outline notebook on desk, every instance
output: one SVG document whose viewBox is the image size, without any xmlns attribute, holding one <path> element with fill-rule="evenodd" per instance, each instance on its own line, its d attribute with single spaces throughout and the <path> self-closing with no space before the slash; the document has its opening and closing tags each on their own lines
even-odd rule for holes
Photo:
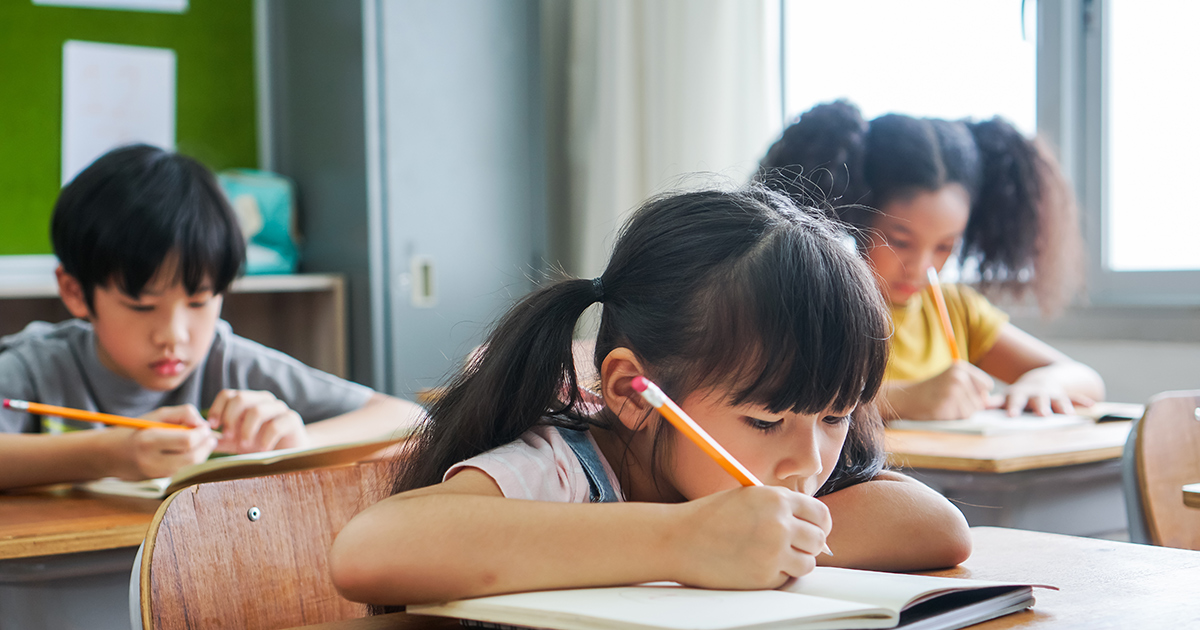
<svg viewBox="0 0 1200 630">
<path fill-rule="evenodd" d="M 316 447 L 284 449 L 219 457 L 182 468 L 170 477 L 133 481 L 127 481 L 115 478 L 107 478 L 76 484 L 79 488 L 91 492 L 148 498 L 163 498 L 181 488 L 199 483 L 253 477 L 353 463 L 406 439 L 407 435 L 389 435 L 384 437 L 356 442 Z"/>
<path fill-rule="evenodd" d="M 820 567 L 781 590 L 733 591 L 690 588 L 667 582 L 636 586 L 545 591 L 476 598 L 440 604 L 407 606 L 409 614 L 447 616 L 497 626 L 549 628 L 555 630 L 606 630 L 622 628 L 649 630 L 768 630 L 779 628 L 826 630 L 857 628 L 903 628 L 927 630 L 951 630 L 1022 610 L 1035 604 L 1030 585 Z"/>
</svg>

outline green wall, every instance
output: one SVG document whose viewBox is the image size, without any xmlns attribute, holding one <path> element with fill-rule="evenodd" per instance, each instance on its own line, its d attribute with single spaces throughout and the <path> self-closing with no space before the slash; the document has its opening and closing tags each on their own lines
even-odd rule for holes
<svg viewBox="0 0 1200 630">
<path fill-rule="evenodd" d="M 61 178 L 62 52 L 64 41 L 73 40 L 170 48 L 176 52 L 176 150 L 197 158 L 213 169 L 257 166 L 255 102 L 253 0 L 191 0 L 186 14 L 174 14 L 37 6 L 29 0 L 0 0 L 0 255 L 52 253 L 47 228 Z"/>
</svg>

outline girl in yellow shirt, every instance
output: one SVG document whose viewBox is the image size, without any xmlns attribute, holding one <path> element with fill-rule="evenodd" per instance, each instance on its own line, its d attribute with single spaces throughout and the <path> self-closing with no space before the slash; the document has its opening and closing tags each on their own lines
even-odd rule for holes
<svg viewBox="0 0 1200 630">
<path fill-rule="evenodd" d="M 947 304 L 961 360 L 954 361 L 927 288 L 926 269 L 941 269 L 957 248 L 960 260 L 976 265 L 983 289 L 996 289 L 1018 295 L 1031 289 L 1044 313 L 1055 313 L 1069 301 L 1077 284 L 1081 246 L 1071 188 L 1042 144 L 1027 139 L 1000 117 L 981 122 L 922 119 L 892 113 L 866 122 L 855 105 L 843 100 L 816 106 L 787 128 L 765 157 L 758 177 L 770 186 L 811 202 L 815 198 L 840 205 L 833 213 L 853 227 L 860 249 L 876 271 L 879 288 L 891 306 L 894 330 L 886 383 L 879 398 L 884 416 L 914 419 L 962 419 L 984 408 L 1002 406 L 1014 415 L 1025 409 L 1040 414 L 1072 412 L 1074 405 L 1089 405 L 1104 398 L 1104 383 L 1097 373 L 1009 323 L 1007 315 L 964 284 L 944 286 Z M 1007 384 L 1002 395 L 992 395 L 995 378 Z"/>
</svg>

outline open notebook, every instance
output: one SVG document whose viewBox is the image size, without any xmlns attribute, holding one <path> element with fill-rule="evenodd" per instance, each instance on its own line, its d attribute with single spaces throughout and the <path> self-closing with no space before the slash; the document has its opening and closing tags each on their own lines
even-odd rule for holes
<svg viewBox="0 0 1200 630">
<path fill-rule="evenodd" d="M 776 628 L 815 630 L 900 627 L 916 630 L 952 630 L 1031 607 L 1034 601 L 1030 585 L 820 567 L 781 590 L 732 591 L 689 588 L 668 582 L 638 586 L 544 591 L 475 598 L 440 604 L 407 606 L 409 614 L 436 615 L 506 626 L 546 628 L 557 630 L 614 630 L 621 627 L 648 630 L 768 630 Z"/>
<path fill-rule="evenodd" d="M 199 483 L 261 476 L 338 465 L 354 463 L 374 453 L 404 440 L 408 435 L 398 434 L 363 441 L 317 447 L 285 449 L 219 457 L 182 468 L 169 478 L 160 478 L 137 481 L 126 481 L 115 478 L 107 478 L 76 484 L 80 488 L 92 492 L 151 498 L 163 498 L 181 488 Z"/>
<path fill-rule="evenodd" d="M 1004 410 L 996 409 L 983 410 L 966 419 L 960 420 L 927 421 L 898 419 L 889 421 L 888 426 L 893 429 L 927 431 L 981 435 L 996 435 L 1032 432 L 1091 425 L 1096 422 L 1115 420 L 1129 420 L 1139 418 L 1145 410 L 1143 405 L 1120 403 L 1098 403 L 1088 408 L 1077 408 L 1077 415 L 1054 414 L 1049 416 L 1040 416 L 1027 413 L 1010 418 Z"/>
</svg>

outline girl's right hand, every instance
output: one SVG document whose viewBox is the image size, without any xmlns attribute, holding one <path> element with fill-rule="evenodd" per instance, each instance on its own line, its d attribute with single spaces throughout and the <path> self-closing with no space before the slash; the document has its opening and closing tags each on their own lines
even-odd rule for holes
<svg viewBox="0 0 1200 630">
<path fill-rule="evenodd" d="M 681 530 L 679 554 L 681 561 L 677 581 L 691 586 L 720 589 L 777 589 L 790 579 L 810 573 L 816 565 L 816 557 L 823 551 L 832 523 L 828 508 L 815 498 L 780 487 L 746 487 L 718 493 L 679 505 L 688 511 Z"/>
<path fill-rule="evenodd" d="M 965 419 L 990 406 L 990 395 L 994 382 L 990 376 L 977 367 L 965 361 L 956 361 L 943 372 L 927 380 L 908 385 L 899 400 L 894 395 L 889 398 L 897 417 L 916 420 L 950 420 Z"/>
<path fill-rule="evenodd" d="M 191 430 L 110 428 L 102 430 L 111 447 L 111 475 L 130 480 L 137 480 L 169 476 L 185 466 L 205 461 L 216 446 L 216 437 L 194 406 L 189 405 L 162 407 L 142 416 L 142 419 L 188 426 Z"/>
</svg>

